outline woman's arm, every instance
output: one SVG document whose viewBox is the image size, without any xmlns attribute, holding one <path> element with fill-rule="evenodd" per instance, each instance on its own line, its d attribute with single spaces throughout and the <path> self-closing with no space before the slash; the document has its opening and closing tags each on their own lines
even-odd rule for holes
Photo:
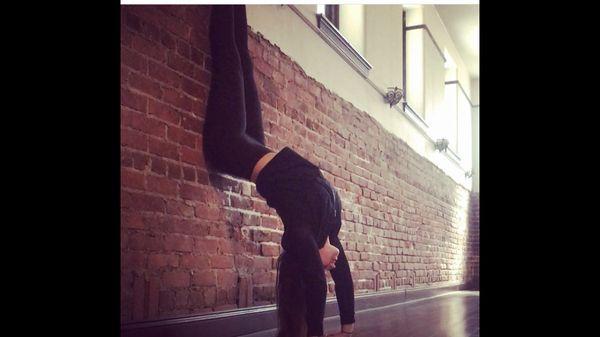
<svg viewBox="0 0 600 337">
<path fill-rule="evenodd" d="M 325 270 L 322 263 L 318 246 L 315 239 L 307 225 L 303 225 L 299 223 L 291 223 L 288 221 L 282 240 L 282 245 L 284 249 L 298 259 L 301 267 L 301 276 L 305 286 L 306 314 L 306 319 L 309 336 L 318 336 L 323 335 L 323 323 L 327 290 Z"/>
<path fill-rule="evenodd" d="M 355 322 L 354 311 L 354 289 L 353 282 L 348 261 L 341 243 L 337 235 L 330 235 L 330 243 L 339 249 L 339 253 L 335 268 L 330 271 L 335 283 L 335 289 L 340 315 L 340 319 L 342 326 L 347 325 L 342 331 L 353 331 L 353 326 L 349 326 Z"/>
</svg>

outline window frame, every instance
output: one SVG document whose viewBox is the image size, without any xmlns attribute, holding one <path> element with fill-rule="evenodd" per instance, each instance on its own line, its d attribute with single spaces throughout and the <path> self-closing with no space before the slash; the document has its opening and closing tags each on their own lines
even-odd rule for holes
<svg viewBox="0 0 600 337">
<path fill-rule="evenodd" d="M 365 78 L 368 78 L 369 72 L 372 68 L 372 66 L 351 44 L 341 33 L 334 23 L 333 24 L 324 13 L 317 13 L 317 27 L 333 48 Z M 339 26 L 339 5 L 325 5 L 325 13 L 327 10 L 328 6 L 337 6 L 338 14 L 337 18 Z"/>
<path fill-rule="evenodd" d="M 330 22 L 339 30 L 339 5 L 325 5 L 325 15 Z"/>
</svg>

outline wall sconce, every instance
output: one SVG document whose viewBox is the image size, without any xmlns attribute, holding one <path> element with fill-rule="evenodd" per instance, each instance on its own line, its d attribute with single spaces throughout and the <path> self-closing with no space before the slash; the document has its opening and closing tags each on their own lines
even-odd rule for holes
<svg viewBox="0 0 600 337">
<path fill-rule="evenodd" d="M 465 177 L 467 178 L 471 178 L 473 176 L 473 172 L 474 171 L 470 170 L 466 172 L 465 173 Z"/>
<path fill-rule="evenodd" d="M 390 104 L 390 108 L 395 105 L 401 102 L 406 102 L 402 100 L 403 96 L 403 90 L 398 88 L 399 87 L 389 87 L 387 92 L 385 96 L 385 101 Z"/>
<path fill-rule="evenodd" d="M 443 138 L 436 140 L 436 141 L 434 145 L 435 149 L 441 152 L 443 151 L 446 152 L 448 148 L 449 142 L 447 139 Z"/>
</svg>

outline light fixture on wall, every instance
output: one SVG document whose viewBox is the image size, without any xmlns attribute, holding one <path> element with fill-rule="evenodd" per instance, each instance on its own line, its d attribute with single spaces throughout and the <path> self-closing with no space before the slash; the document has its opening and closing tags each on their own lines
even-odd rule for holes
<svg viewBox="0 0 600 337">
<path fill-rule="evenodd" d="M 449 142 L 447 139 L 443 138 L 436 140 L 435 144 L 434 145 L 435 149 L 441 152 L 443 151 L 446 152 L 448 148 Z"/>
<path fill-rule="evenodd" d="M 403 90 L 397 87 L 388 87 L 388 91 L 385 96 L 385 101 L 390 104 L 390 108 L 395 105 L 401 102 L 403 103 L 405 102 L 403 99 L 404 93 L 403 95 Z"/>
</svg>

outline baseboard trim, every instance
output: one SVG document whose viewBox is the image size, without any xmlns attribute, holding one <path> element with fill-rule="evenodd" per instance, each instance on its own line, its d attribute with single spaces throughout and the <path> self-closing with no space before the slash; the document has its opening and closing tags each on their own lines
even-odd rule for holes
<svg viewBox="0 0 600 337">
<path fill-rule="evenodd" d="M 195 337 L 199 336 L 208 337 L 226 337 L 243 336 L 248 337 L 271 336 L 277 325 L 276 309 L 275 305 L 269 305 L 244 309 L 239 309 L 215 313 L 123 324 L 121 328 L 121 337 L 163 337 L 167 336 L 188 337 Z M 355 296 L 355 308 L 357 312 L 362 310 L 381 307 L 404 302 L 438 296 L 451 292 L 464 289 L 465 284 L 457 284 L 434 287 L 409 288 L 398 290 L 381 291 L 374 293 L 359 295 Z M 330 298 L 326 303 L 325 324 L 337 324 L 339 314 L 336 298 Z"/>
</svg>

